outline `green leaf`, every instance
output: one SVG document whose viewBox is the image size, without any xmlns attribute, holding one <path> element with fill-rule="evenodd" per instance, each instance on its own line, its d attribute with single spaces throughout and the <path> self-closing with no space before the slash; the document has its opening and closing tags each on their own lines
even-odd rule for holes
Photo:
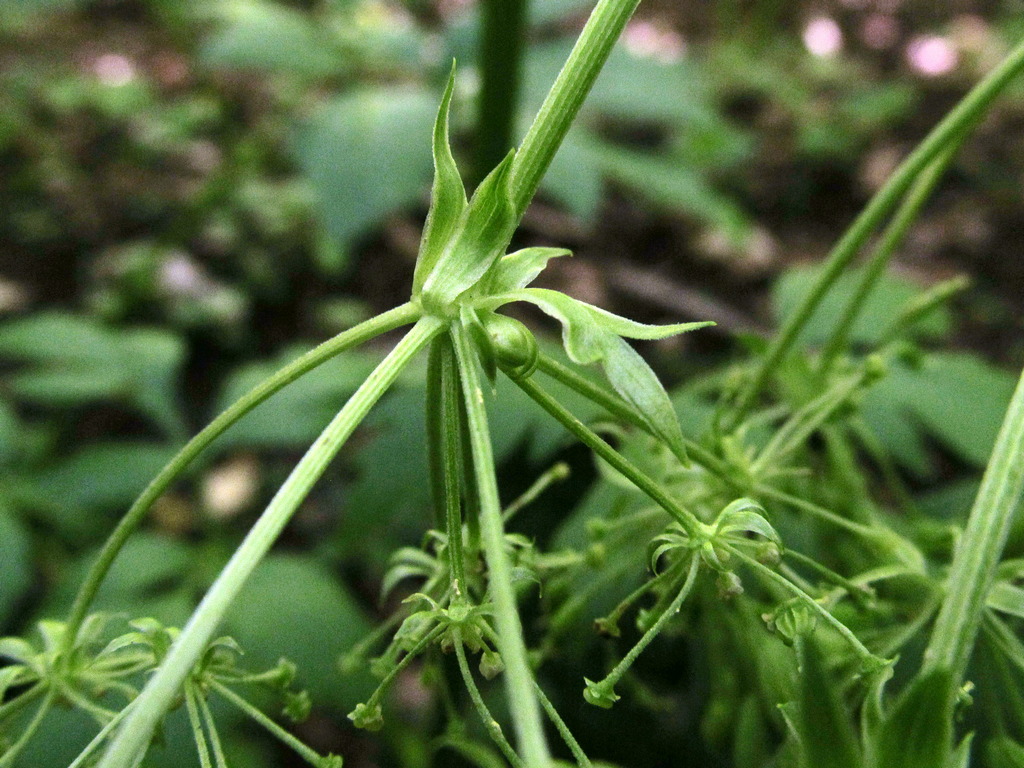
<svg viewBox="0 0 1024 768">
<path fill-rule="evenodd" d="M 1005 736 L 997 736 L 987 742 L 985 752 L 987 758 L 987 764 L 992 768 L 1024 768 L 1024 746 Z"/>
<path fill-rule="evenodd" d="M 821 652 L 815 643 L 809 641 L 804 644 L 798 690 L 799 704 L 794 722 L 799 738 L 801 755 L 801 768 L 817 768 L 824 766 L 831 768 L 862 768 L 855 731 L 847 710 L 839 696 L 837 682 L 827 670 Z"/>
<path fill-rule="evenodd" d="M 296 10 L 276 3 L 249 1 L 227 4 L 222 22 L 205 41 L 199 53 L 200 60 L 209 66 L 277 73 L 288 73 L 311 77 L 318 77 L 337 73 L 343 66 L 343 58 L 329 36 L 322 32 L 327 27 L 319 26 L 310 18 Z"/>
<path fill-rule="evenodd" d="M 850 341 L 856 344 L 870 344 L 878 342 L 894 317 L 921 292 L 921 288 L 911 280 L 891 274 L 884 274 L 875 285 L 850 333 Z M 864 273 L 863 267 L 842 274 L 829 293 L 828 299 L 811 316 L 799 338 L 804 344 L 818 344 L 831 337 L 846 305 L 853 296 Z M 792 313 L 817 279 L 822 267 L 818 265 L 788 268 L 776 282 L 772 291 L 772 305 L 776 318 L 779 322 Z M 940 307 L 913 325 L 913 336 L 920 338 L 940 338 L 948 334 L 951 326 L 951 316 L 948 308 Z"/>
<path fill-rule="evenodd" d="M 473 286 L 502 254 L 507 246 L 516 222 L 516 213 L 508 185 L 510 169 L 515 153 L 511 151 L 503 161 L 483 180 L 471 199 L 453 236 L 439 256 L 433 269 L 424 280 L 422 293 L 425 303 L 441 311 L 447 311 L 456 297 Z"/>
<path fill-rule="evenodd" d="M 386 215 L 417 202 L 430 176 L 430 156 L 426 141 L 435 109 L 433 97 L 421 87 L 365 88 L 344 94 L 320 106 L 297 131 L 294 146 L 298 162 L 316 194 L 324 222 L 329 232 L 346 246 L 375 229 Z"/>
<path fill-rule="evenodd" d="M 433 152 L 434 174 L 430 206 L 422 237 L 419 256 L 416 263 L 413 285 L 413 296 L 418 294 L 452 236 L 467 205 L 465 188 L 450 148 L 449 125 L 450 106 L 454 89 L 456 68 L 453 64 L 435 122 L 433 134 Z"/>
<path fill-rule="evenodd" d="M 919 432 L 935 437 L 960 457 L 980 468 L 986 464 L 1014 388 L 1015 377 L 969 354 L 959 353 L 933 353 L 923 358 L 916 367 L 894 362 L 886 376 L 867 392 L 862 405 L 865 418 L 879 438 L 900 462 L 912 468 L 922 459 Z"/>
<path fill-rule="evenodd" d="M 876 741 L 875 768 L 934 768 L 945 765 L 951 754 L 953 709 L 955 691 L 950 672 L 941 668 L 915 679 L 894 704 L 882 725 Z"/>
<path fill-rule="evenodd" d="M 507 299 L 530 301 L 563 325 L 563 342 L 566 352 L 572 361 L 582 365 L 599 362 L 613 388 L 643 416 L 652 432 L 662 438 L 678 457 L 686 462 L 682 435 L 672 403 L 657 377 L 643 358 L 624 341 L 621 336 L 644 339 L 658 339 L 706 326 L 708 323 L 690 323 L 662 326 L 646 325 L 634 322 L 576 300 L 559 292 L 545 289 L 527 289 L 506 294 Z"/>
<path fill-rule="evenodd" d="M 23 366 L 8 376 L 8 384 L 15 397 L 35 403 L 56 407 L 72 407 L 100 400 L 109 400 L 133 406 L 175 437 L 184 430 L 176 401 L 178 376 L 184 357 L 184 346 L 179 338 L 164 331 L 149 329 L 122 330 L 105 327 L 94 319 L 57 312 L 47 312 L 11 322 L 0 328 L 0 353 L 24 362 Z"/>
<path fill-rule="evenodd" d="M 550 259 L 563 256 L 571 255 L 571 251 L 559 248 L 533 247 L 520 250 L 500 257 L 491 267 L 479 283 L 480 296 L 487 296 L 519 290 L 528 286 L 544 269 Z"/>
</svg>

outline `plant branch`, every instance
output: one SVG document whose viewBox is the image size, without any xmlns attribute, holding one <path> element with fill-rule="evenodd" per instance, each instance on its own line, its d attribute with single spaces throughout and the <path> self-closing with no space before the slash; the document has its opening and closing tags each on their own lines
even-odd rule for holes
<svg viewBox="0 0 1024 768">
<path fill-rule="evenodd" d="M 362 384 L 303 457 L 222 571 L 171 648 L 169 654 L 139 696 L 137 707 L 119 730 L 100 764 L 100 768 L 123 768 L 144 751 L 157 724 L 171 705 L 185 679 L 206 648 L 226 611 L 241 590 L 247 578 L 263 558 L 293 514 L 340 448 L 384 392 L 390 387 L 406 364 L 444 328 L 440 320 L 424 316 L 408 333 Z"/>
<path fill-rule="evenodd" d="M 626 24 L 639 4 L 639 0 L 599 0 L 562 69 L 519 148 L 510 173 L 510 188 L 519 218 L 525 212 L 550 164 Z"/>
<path fill-rule="evenodd" d="M 452 335 L 461 378 L 468 429 L 468 436 L 480 509 L 480 531 L 488 569 L 489 590 L 492 596 L 499 639 L 499 650 L 506 667 L 505 676 L 506 692 L 517 735 L 518 744 L 528 768 L 545 768 L 550 765 L 550 756 L 544 733 L 539 704 L 534 689 L 512 583 L 511 568 L 505 548 L 504 529 L 484 398 L 474 353 L 466 331 L 460 324 L 452 326 Z"/>
<path fill-rule="evenodd" d="M 567 429 L 572 434 L 623 475 L 671 516 L 678 521 L 691 536 L 699 535 L 701 523 L 693 514 L 680 505 L 655 481 L 619 453 L 609 444 L 548 394 L 529 378 L 512 379 L 525 393 Z"/>
<path fill-rule="evenodd" d="M 963 674 L 971 655 L 988 594 L 992 586 L 1009 531 L 1024 492 L 1024 374 L 1022 374 L 999 432 L 966 526 L 957 546 L 947 580 L 947 591 L 934 626 L 923 664 L 924 673 L 940 668 L 950 669 L 956 682 Z"/>
<path fill-rule="evenodd" d="M 826 260 L 822 271 L 815 284 L 788 318 L 770 346 L 754 374 L 740 394 L 731 415 L 730 427 L 735 427 L 744 417 L 780 362 L 789 351 L 809 319 L 842 272 L 854 258 L 871 234 L 894 209 L 918 176 L 950 145 L 959 141 L 965 128 L 976 122 L 999 94 L 1024 67 L 1024 41 L 1011 51 L 1002 63 L 971 90 L 947 116 L 940 122 L 904 161 L 842 236 Z"/>
<path fill-rule="evenodd" d="M 62 651 L 67 656 L 97 592 L 121 548 L 141 522 L 152 505 L 199 454 L 230 427 L 250 411 L 289 384 L 328 360 L 383 333 L 415 321 L 420 314 L 417 308 L 407 303 L 368 320 L 340 334 L 309 351 L 262 382 L 224 411 L 186 444 L 149 484 L 133 504 L 110 535 L 77 593 L 68 621 Z"/>
</svg>

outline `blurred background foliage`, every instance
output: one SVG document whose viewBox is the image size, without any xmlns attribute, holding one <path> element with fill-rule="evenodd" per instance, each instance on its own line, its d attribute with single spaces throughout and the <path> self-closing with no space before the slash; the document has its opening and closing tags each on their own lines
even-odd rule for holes
<svg viewBox="0 0 1024 768">
<path fill-rule="evenodd" d="M 64 612 L 87 564 L 118 516 L 183 441 L 247 388 L 313 343 L 407 297 L 430 178 L 429 130 L 451 60 L 459 65 L 454 117 L 457 154 L 474 155 L 479 11 L 470 0 L 3 0 L 0 17 L 0 635 L 21 631 L 37 618 Z M 718 328 L 644 349 L 671 384 L 711 374 L 737 353 L 736 334 L 753 346 L 809 285 L 816 261 L 905 153 L 1024 32 L 1024 8 L 1018 0 L 788 2 L 645 0 L 553 165 L 517 238 L 522 244 L 571 246 L 577 257 L 556 262 L 542 278 L 548 285 L 645 321 L 716 319 Z M 976 131 L 853 334 L 856 343 L 877 340 L 893 311 L 923 287 L 962 272 L 974 282 L 952 307 L 917 328 L 924 350 L 920 364 L 897 369 L 870 394 L 862 409 L 922 502 L 943 511 L 970 499 L 1015 379 L 1006 366 L 1024 359 L 1024 273 L 1021 190 L 1024 179 L 1024 84 L 1018 84 Z M 418 541 L 429 519 L 420 368 L 405 375 L 302 509 L 237 606 L 228 627 L 257 667 L 292 657 L 317 706 L 301 735 L 321 751 L 341 752 L 350 766 L 426 764 L 435 723 L 430 696 L 411 677 L 400 694 L 404 722 L 369 740 L 340 716 L 366 694 L 366 679 L 340 676 L 335 661 L 385 611 L 376 597 L 389 552 Z M 181 623 L 301 452 L 381 356 L 372 349 L 343 355 L 273 398 L 231 431 L 157 507 L 147 531 L 131 542 L 102 591 L 99 607 Z M 508 499 L 559 458 L 574 474 L 516 519 L 538 541 L 570 541 L 593 504 L 609 503 L 616 488 L 516 391 L 495 400 L 494 432 Z M 532 0 L 516 134 L 526 128 L 591 5 L 583 0 Z M 87 722 L 57 711 L 62 740 L 37 740 L 26 765 L 65 765 L 90 732 Z M 600 712 L 566 718 L 612 757 L 625 760 L 613 740 L 641 715 L 634 706 L 610 721 Z M 658 765 L 658 749 L 692 729 L 692 716 L 664 716 L 660 734 L 628 755 L 632 765 Z M 225 745 L 240 765 L 268 768 L 288 760 L 237 729 Z M 174 739 L 174 723 L 148 764 L 186 766 L 194 760 L 188 738 Z M 573 714 L 581 707 L 577 660 L 553 697 Z M 684 422 L 706 415 L 708 403 L 685 392 L 676 397 Z M 832 319 L 823 312 L 806 330 L 808 344 L 827 336 Z M 681 679 L 663 647 L 646 666 Z M 567 639 L 581 657 L 597 652 L 580 639 Z M 949 402 L 975 406 L 950 415 Z M 700 697 L 682 690 L 675 704 Z"/>
</svg>

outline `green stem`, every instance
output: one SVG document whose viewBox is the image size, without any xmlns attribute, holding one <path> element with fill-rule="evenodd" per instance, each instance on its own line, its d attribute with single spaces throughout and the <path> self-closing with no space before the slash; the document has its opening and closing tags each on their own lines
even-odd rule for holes
<svg viewBox="0 0 1024 768">
<path fill-rule="evenodd" d="M 14 765 L 16 758 L 32 739 L 56 700 L 56 689 L 51 686 L 47 691 L 46 695 L 30 721 L 18 739 L 0 757 L 0 768 L 9 768 Z"/>
<path fill-rule="evenodd" d="M 213 715 L 206 698 L 198 695 L 196 699 L 209 736 L 211 750 L 216 768 L 228 768 L 227 761 Z"/>
<path fill-rule="evenodd" d="M 741 392 L 730 417 L 733 427 L 741 421 L 826 294 L 872 233 L 893 210 L 918 176 L 952 143 L 958 141 L 963 131 L 978 120 L 996 97 L 1024 67 L 1024 41 L 1005 58 L 1003 62 L 968 93 L 959 103 L 930 133 L 904 161 L 847 230 L 829 255 L 815 284 L 788 318 L 770 346 L 752 378 Z"/>
<path fill-rule="evenodd" d="M 285 729 L 255 706 L 219 682 L 215 680 L 211 682 L 211 688 L 256 722 L 315 768 L 325 764 L 324 758 Z"/>
<path fill-rule="evenodd" d="M 569 749 L 580 768 L 592 768 L 592 764 L 553 704 L 543 691 L 539 684 L 535 682 L 535 686 L 538 697 L 544 710 Z"/>
<path fill-rule="evenodd" d="M 395 665 L 391 668 L 365 703 L 369 709 L 380 703 L 381 699 L 385 696 L 391 685 L 404 670 L 445 631 L 446 627 L 442 625 L 438 625 L 416 642 Z"/>
<path fill-rule="evenodd" d="M 444 328 L 440 320 L 424 316 L 366 379 L 303 457 L 222 571 L 192 616 L 166 658 L 139 696 L 137 707 L 118 732 L 100 764 L 100 768 L 123 768 L 144 751 L 157 724 L 171 705 L 185 679 L 206 648 L 224 615 L 246 581 L 343 444 L 410 360 Z"/>
<path fill-rule="evenodd" d="M 970 658 L 987 596 L 991 588 L 1007 537 L 1024 490 L 1024 374 L 1022 374 L 998 435 L 965 529 L 957 545 L 946 586 L 947 592 L 936 620 L 923 662 L 923 672 L 945 667 L 953 672 L 955 681 L 962 676 Z"/>
<path fill-rule="evenodd" d="M 150 483 L 129 509 L 108 538 L 86 578 L 80 586 L 70 613 L 63 641 L 62 653 L 70 660 L 70 650 L 95 596 L 114 560 L 128 538 L 142 521 L 152 505 L 200 453 L 243 416 L 284 387 L 338 354 L 386 332 L 415 321 L 420 314 L 418 308 L 407 303 L 364 322 L 315 347 L 262 382 L 224 411 L 187 443 Z"/>
<path fill-rule="evenodd" d="M 443 522 L 447 535 L 447 554 L 455 595 L 462 595 L 467 588 L 465 565 L 460 488 L 461 465 L 462 461 L 460 399 L 458 372 L 453 348 L 448 336 L 440 336 L 432 342 L 428 374 L 427 417 L 429 450 L 428 455 L 431 473 L 431 484 L 436 516 L 444 518 Z"/>
<path fill-rule="evenodd" d="M 591 684 L 609 693 L 614 686 L 631 667 L 639 656 L 661 632 L 668 621 L 678 613 L 684 601 L 692 589 L 700 564 L 700 558 L 694 553 L 682 585 L 670 603 L 660 614 L 654 623 L 607 676 L 598 683 Z"/>
<path fill-rule="evenodd" d="M 538 477 L 531 486 L 505 508 L 503 512 L 503 521 L 507 523 L 522 509 L 530 504 L 549 487 L 568 478 L 570 474 L 570 469 L 568 464 L 564 462 L 558 462 Z"/>
<path fill-rule="evenodd" d="M 531 768 L 547 768 L 551 760 L 543 729 L 539 703 L 536 698 L 512 582 L 510 565 L 505 548 L 504 529 L 484 398 L 474 353 L 466 330 L 456 323 L 451 329 L 462 383 L 469 441 L 480 509 L 480 532 L 488 569 L 488 582 L 494 605 L 497 629 L 500 640 L 499 650 L 506 667 L 505 676 L 506 692 L 519 746 L 527 766 Z"/>
<path fill-rule="evenodd" d="M 689 535 L 697 537 L 700 533 L 702 524 L 693 514 L 680 505 L 656 482 L 619 453 L 615 449 L 531 380 L 532 379 L 513 379 L 524 392 L 575 436 L 626 478 L 681 524 Z"/>
<path fill-rule="evenodd" d="M 776 584 L 786 591 L 793 595 L 819 615 L 841 635 L 864 661 L 876 663 L 881 661 L 865 647 L 852 631 L 836 618 L 817 601 L 795 584 L 737 548 L 729 546 L 728 551 L 766 579 Z"/>
<path fill-rule="evenodd" d="M 476 174 L 478 180 L 483 178 L 502 161 L 514 144 L 513 136 L 519 104 L 520 83 L 528 8 L 527 0 L 483 0 L 480 5 L 482 16 L 480 59 L 481 85 L 478 100 L 478 113 L 476 143 Z"/>
<path fill-rule="evenodd" d="M 196 700 L 197 696 L 193 683 L 185 683 L 185 701 L 187 713 L 194 740 L 197 748 L 201 768 L 213 768 L 210 752 Z"/>
<path fill-rule="evenodd" d="M 485 729 L 490 737 L 512 765 L 516 768 L 523 768 L 524 764 L 504 735 L 501 727 L 488 708 L 471 673 L 461 637 L 455 637 L 455 648 L 459 670 L 472 702 Z"/>
<path fill-rule="evenodd" d="M 510 174 L 510 190 L 520 218 L 536 192 L 542 178 L 580 109 L 622 31 L 638 5 L 640 0 L 599 0 L 560 73 L 548 94 L 516 155 Z"/>
</svg>

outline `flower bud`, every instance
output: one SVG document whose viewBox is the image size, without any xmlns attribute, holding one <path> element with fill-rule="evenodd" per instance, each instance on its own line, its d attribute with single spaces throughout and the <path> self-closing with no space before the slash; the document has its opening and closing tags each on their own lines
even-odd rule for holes
<svg viewBox="0 0 1024 768">
<path fill-rule="evenodd" d="M 490 338 L 498 363 L 502 370 L 514 378 L 525 378 L 531 375 L 537 366 L 539 355 L 537 343 L 531 331 L 519 321 L 502 315 L 488 313 L 484 319 L 484 326 Z"/>
</svg>

